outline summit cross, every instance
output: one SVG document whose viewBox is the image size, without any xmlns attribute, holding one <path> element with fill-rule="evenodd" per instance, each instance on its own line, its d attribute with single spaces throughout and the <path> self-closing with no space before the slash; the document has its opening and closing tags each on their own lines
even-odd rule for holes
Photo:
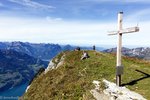
<svg viewBox="0 0 150 100">
<path fill-rule="evenodd" d="M 128 33 L 138 32 L 139 31 L 139 27 L 135 26 L 137 27 L 132 27 L 124 29 L 122 28 L 123 16 L 123 12 L 119 12 L 118 15 L 118 31 L 113 31 L 109 32 L 108 36 L 109 35 L 118 35 L 117 51 L 117 55 L 116 68 L 116 85 L 121 86 L 121 76 L 123 73 L 123 67 L 121 63 L 121 57 L 122 43 L 122 35 Z"/>
</svg>

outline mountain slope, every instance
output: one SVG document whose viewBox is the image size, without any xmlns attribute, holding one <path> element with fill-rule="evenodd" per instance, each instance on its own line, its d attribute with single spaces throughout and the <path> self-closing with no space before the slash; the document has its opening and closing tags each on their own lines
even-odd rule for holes
<svg viewBox="0 0 150 100">
<path fill-rule="evenodd" d="M 56 44 L 46 44 L 42 43 L 44 44 L 40 43 L 42 44 L 37 44 L 25 42 L 21 42 L 17 41 L 19 42 L 0 42 L 0 49 L 15 50 L 13 51 L 21 52 L 25 53 L 36 58 L 44 59 L 45 60 L 49 60 L 55 56 L 60 52 L 62 51 L 62 49 L 60 45 Z"/>
<path fill-rule="evenodd" d="M 82 51 L 71 51 L 69 52 L 64 52 L 60 54 L 53 59 L 49 65 L 49 69 L 48 69 L 39 76 L 33 80 L 28 91 L 24 94 L 23 98 L 29 100 L 66 100 L 64 99 L 71 100 L 77 100 L 81 99 L 86 100 L 90 100 L 93 98 L 89 91 L 95 87 L 92 83 L 93 80 L 97 80 L 102 81 L 104 78 L 113 82 L 115 82 L 115 65 L 116 59 L 115 55 L 111 54 L 104 53 L 92 51 L 88 51 L 90 58 L 84 60 L 80 60 L 82 53 Z M 145 98 L 150 99 L 150 95 L 149 94 L 150 90 L 149 83 L 150 85 L 150 80 L 149 76 L 150 72 L 150 63 L 145 61 L 140 60 L 126 57 L 123 57 L 124 73 L 123 77 L 122 78 L 122 84 L 124 85 L 130 89 L 144 96 Z M 101 84 L 101 88 L 104 89 L 103 84 Z"/>
<path fill-rule="evenodd" d="M 18 52 L 11 50 L 0 50 L 0 91 L 2 91 L 13 87 L 19 85 L 28 81 L 31 80 L 31 79 L 40 68 L 45 67 L 47 66 L 47 62 L 43 62 L 42 60 L 34 58 L 24 53 Z"/>
<path fill-rule="evenodd" d="M 150 48 L 149 47 L 143 48 L 145 47 L 140 47 L 131 49 L 123 47 L 122 50 L 122 54 L 126 56 L 132 57 L 136 57 L 141 59 L 150 60 Z M 109 48 L 111 49 L 107 49 L 102 52 L 112 53 L 116 53 L 116 49 L 118 48 Z"/>
</svg>

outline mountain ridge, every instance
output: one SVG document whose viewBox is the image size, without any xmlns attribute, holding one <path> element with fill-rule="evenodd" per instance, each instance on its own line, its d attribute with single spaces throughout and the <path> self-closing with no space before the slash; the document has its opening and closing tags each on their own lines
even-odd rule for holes
<svg viewBox="0 0 150 100">
<path fill-rule="evenodd" d="M 129 49 L 130 48 L 123 47 L 122 50 L 122 54 L 126 56 L 140 58 L 141 59 L 150 60 L 150 48 L 148 47 L 141 47 Z M 118 48 L 111 48 L 109 49 L 103 50 L 103 52 L 110 53 L 116 53 L 117 49 Z"/>
<path fill-rule="evenodd" d="M 100 85 L 100 90 L 104 89 L 105 88 L 102 83 L 101 83 L 103 79 L 106 79 L 110 81 L 115 82 L 115 68 L 116 56 L 113 54 L 104 53 L 100 52 L 92 51 L 87 51 L 90 57 L 90 58 L 83 60 L 81 60 L 81 58 L 83 51 L 67 51 L 61 53 L 55 57 L 52 61 L 54 65 L 57 65 L 53 68 L 50 63 L 49 65 L 50 65 L 49 69 L 46 74 L 45 72 L 44 72 L 36 78 L 34 79 L 26 93 L 21 97 L 24 99 L 34 99 L 38 100 L 43 99 L 53 99 L 51 100 L 59 99 L 64 100 L 68 99 L 73 100 L 79 99 L 88 100 L 93 100 L 93 96 L 91 95 L 90 90 L 94 88 L 94 86 L 92 83 L 93 80 L 99 80 L 101 84 Z M 136 58 L 123 57 L 124 73 L 122 76 L 122 85 L 123 85 L 136 92 L 139 93 L 145 97 L 145 98 L 150 99 L 149 92 L 150 91 L 149 84 L 150 79 L 148 75 L 147 77 L 140 72 L 140 71 L 144 73 L 150 74 L 150 63 L 144 60 L 134 59 Z M 57 66 L 61 60 L 63 56 L 63 62 L 59 67 Z M 138 68 L 139 72 L 136 71 Z"/>
<path fill-rule="evenodd" d="M 44 59 L 48 59 L 48 60 L 52 58 L 60 52 L 61 52 L 61 47 L 57 44 L 46 44 L 42 43 L 44 44 L 40 43 L 38 44 L 26 42 L 15 41 L 17 42 L 1 42 L 0 45 L 0 49 L 15 50 L 13 51 L 21 52 L 25 53 L 36 58 Z"/>
</svg>

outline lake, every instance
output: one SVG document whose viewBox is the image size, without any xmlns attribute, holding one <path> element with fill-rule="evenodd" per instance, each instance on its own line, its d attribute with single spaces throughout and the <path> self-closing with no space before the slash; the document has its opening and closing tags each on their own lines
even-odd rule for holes
<svg viewBox="0 0 150 100">
<path fill-rule="evenodd" d="M 18 100 L 18 97 L 22 96 L 24 93 L 28 85 L 28 83 L 25 83 L 25 84 L 18 86 L 15 87 L 11 89 L 1 92 L 0 93 L 0 100 Z"/>
</svg>

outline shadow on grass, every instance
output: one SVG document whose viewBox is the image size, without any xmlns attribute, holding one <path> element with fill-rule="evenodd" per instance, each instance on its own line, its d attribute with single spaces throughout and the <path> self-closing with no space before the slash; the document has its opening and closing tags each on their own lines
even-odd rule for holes
<svg viewBox="0 0 150 100">
<path fill-rule="evenodd" d="M 150 78 L 150 74 L 148 74 L 142 71 L 136 69 L 136 70 L 134 71 L 139 72 L 145 75 L 145 76 L 131 81 L 131 82 L 126 83 L 122 84 L 122 86 L 131 85 L 137 84 L 138 81 L 148 78 Z"/>
</svg>

